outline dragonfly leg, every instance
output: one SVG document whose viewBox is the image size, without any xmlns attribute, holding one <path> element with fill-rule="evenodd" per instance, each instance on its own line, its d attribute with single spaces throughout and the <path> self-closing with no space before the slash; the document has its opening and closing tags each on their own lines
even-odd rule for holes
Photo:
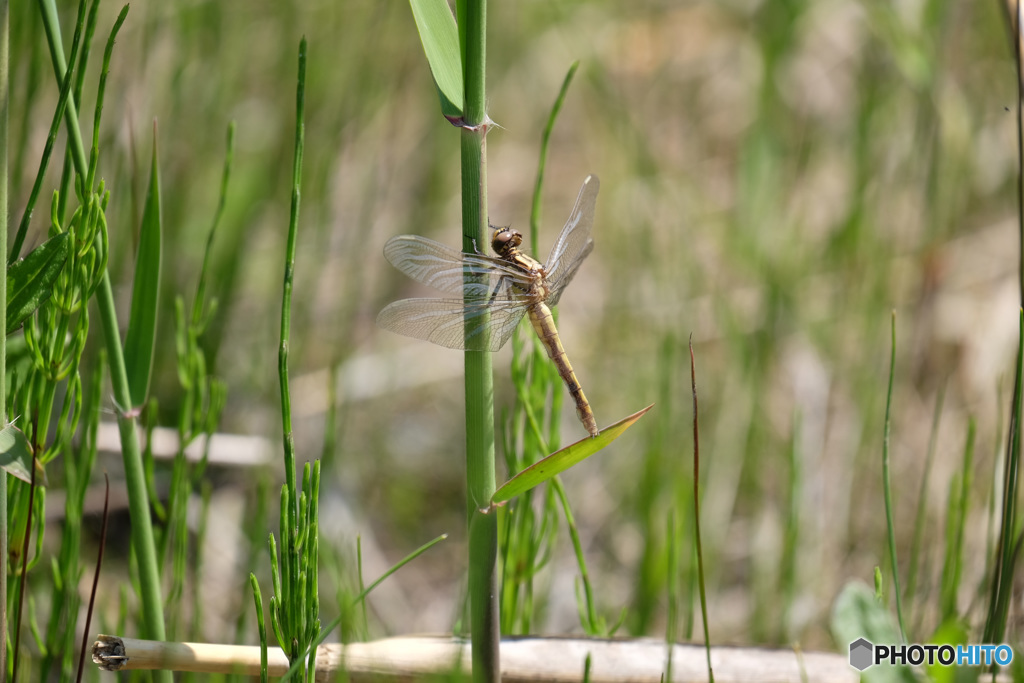
<svg viewBox="0 0 1024 683">
<path fill-rule="evenodd" d="M 507 275 L 502 275 L 498 277 L 498 278 L 494 289 L 489 297 L 489 304 L 493 304 L 498 295 L 503 289 L 505 280 L 507 279 Z"/>
</svg>

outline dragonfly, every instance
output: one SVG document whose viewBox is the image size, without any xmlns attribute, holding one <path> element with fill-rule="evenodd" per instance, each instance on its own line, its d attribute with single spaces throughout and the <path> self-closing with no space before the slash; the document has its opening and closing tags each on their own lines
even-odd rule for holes
<svg viewBox="0 0 1024 683">
<path fill-rule="evenodd" d="M 447 348 L 496 352 L 507 342 L 524 316 L 528 316 L 533 327 L 574 401 L 579 419 L 592 437 L 599 435 L 596 419 L 560 341 L 551 310 L 594 247 L 591 237 L 599 179 L 591 174 L 584 181 L 573 209 L 544 264 L 521 251 L 522 233 L 507 227 L 494 229 L 491 245 L 496 256 L 458 251 L 443 244 L 420 236 L 402 235 L 391 238 L 385 245 L 384 255 L 391 264 L 410 278 L 448 294 L 452 298 L 417 298 L 400 300 L 387 305 L 376 318 L 378 326 L 396 333 L 434 343 Z"/>
</svg>

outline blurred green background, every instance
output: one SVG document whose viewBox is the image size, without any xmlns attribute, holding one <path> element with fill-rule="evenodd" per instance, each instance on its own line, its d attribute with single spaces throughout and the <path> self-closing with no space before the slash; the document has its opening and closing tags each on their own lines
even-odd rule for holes
<svg viewBox="0 0 1024 683">
<path fill-rule="evenodd" d="M 593 254 L 562 298 L 559 321 L 563 342 L 602 426 L 656 401 L 656 408 L 612 447 L 565 476 L 600 608 L 612 619 L 627 609 L 625 634 L 664 634 L 668 510 L 676 509 L 685 574 L 692 576 L 692 410 L 687 339 L 693 335 L 700 406 L 703 523 L 712 641 L 834 647 L 827 624 L 832 600 L 844 583 L 887 567 L 880 467 L 892 310 L 896 313 L 897 341 L 892 447 L 894 502 L 902 568 L 910 551 L 920 490 L 927 494 L 916 589 L 908 605 L 922 637 L 934 630 L 947 500 L 961 459 L 969 417 L 979 421 L 959 606 L 966 622 L 979 624 L 997 457 L 1003 446 L 1020 304 L 1017 283 L 1015 73 L 1005 9 L 998 3 L 851 1 L 542 2 L 490 3 L 488 40 L 488 113 L 499 125 L 487 137 L 491 221 L 526 228 L 542 128 L 570 63 L 582 63 L 553 134 L 543 197 L 541 255 L 545 255 L 587 173 L 601 176 Z M 350 556 L 360 533 L 370 579 L 424 541 L 446 531 L 450 540 L 389 580 L 372 601 L 374 634 L 450 630 L 458 612 L 464 572 L 462 355 L 375 329 L 374 316 L 390 300 L 429 294 L 387 265 L 380 250 L 390 236 L 410 232 L 459 246 L 459 133 L 443 119 L 407 3 L 349 0 L 340 2 L 174 2 L 133 4 L 114 51 L 103 120 L 100 171 L 113 195 L 107 212 L 118 310 L 128 313 L 132 264 L 156 119 L 164 200 L 164 305 L 153 386 L 163 424 L 174 425 L 179 389 L 174 367 L 173 297 L 191 298 L 216 204 L 228 122 L 238 122 L 234 168 L 210 277 L 221 306 L 205 343 L 211 368 L 230 387 L 223 431 L 269 439 L 275 458 L 266 468 L 212 467 L 214 536 L 199 591 L 209 597 L 202 636 L 226 641 L 241 610 L 252 610 L 246 574 L 266 572 L 266 554 L 236 531 L 245 522 L 261 544 L 277 518 L 249 519 L 258 480 L 281 481 L 277 341 L 292 154 L 297 45 L 309 38 L 304 177 L 292 333 L 292 387 L 300 461 L 321 456 L 330 381 L 338 380 L 337 437 L 323 486 L 321 543 Z M 21 215 L 58 93 L 34 3 L 12 3 L 11 214 Z M 571 546 L 563 541 L 539 580 L 547 597 L 538 632 L 578 632 Z M 512 403 L 508 348 L 495 355 L 498 422 Z M 936 400 L 945 391 L 933 469 L 921 487 Z M 585 436 L 567 399 L 563 404 L 563 443 Z M 120 5 L 104 4 L 96 36 L 103 41 Z M 94 92 L 100 59 L 93 59 L 85 91 Z M 47 216 L 39 210 L 32 226 L 38 244 Z M 65 2 L 62 26 L 72 26 L 75 7 Z"/>
</svg>

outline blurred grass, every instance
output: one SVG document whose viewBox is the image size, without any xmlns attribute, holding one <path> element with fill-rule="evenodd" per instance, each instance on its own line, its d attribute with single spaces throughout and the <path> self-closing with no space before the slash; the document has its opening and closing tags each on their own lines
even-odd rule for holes
<svg viewBox="0 0 1024 683">
<path fill-rule="evenodd" d="M 714 640 L 832 647 L 827 613 L 842 584 L 886 563 L 879 469 L 892 308 L 899 324 L 890 451 L 897 549 L 906 567 L 937 395 L 946 387 L 929 485 L 917 582 L 922 597 L 939 595 L 951 482 L 970 484 L 958 497 L 963 522 L 958 613 L 972 625 L 984 617 L 977 598 L 989 542 L 992 486 L 1006 402 L 996 386 L 1012 372 L 1018 316 L 1015 210 L 1014 75 L 1004 20 L 996 3 L 790 2 L 776 3 L 495 3 L 490 9 L 490 116 L 503 127 L 488 135 L 491 220 L 525 226 L 541 130 L 569 63 L 581 64 L 550 141 L 538 258 L 544 257 L 586 173 L 601 174 L 594 252 L 562 299 L 559 320 L 564 345 L 602 425 L 658 400 L 655 411 L 603 456 L 564 476 L 600 613 L 615 614 L 625 604 L 631 633 L 664 634 L 669 553 L 691 581 L 692 544 L 667 542 L 666 511 L 676 505 L 678 533 L 689 533 L 690 407 L 684 340 L 694 333 L 701 395 L 703 532 Z M 192 290 L 218 200 L 226 123 L 237 120 L 232 181 L 207 276 L 207 291 L 221 303 L 203 340 L 208 370 L 230 387 L 221 429 L 279 440 L 276 364 L 279 272 L 289 196 L 294 46 L 302 34 L 309 39 L 303 224 L 292 314 L 293 417 L 300 461 L 319 455 L 328 402 L 321 373 L 339 365 L 334 467 L 322 479 L 321 552 L 352 553 L 356 531 L 375 538 L 384 565 L 443 531 L 452 539 L 379 588 L 369 602 L 380 631 L 451 628 L 463 575 L 461 358 L 455 353 L 377 331 L 373 317 L 388 300 L 423 293 L 387 266 L 380 249 L 388 237 L 409 231 L 458 245 L 457 132 L 440 119 L 411 14 L 405 3 L 144 3 L 134 6 L 114 51 L 101 130 L 101 173 L 113 195 L 107 211 L 117 308 L 127 312 L 134 254 L 144 195 L 150 122 L 160 120 L 165 263 L 162 317 L 172 321 L 174 296 Z M 11 213 L 21 215 L 57 98 L 34 4 L 11 6 Z M 562 535 L 537 585 L 546 620 L 531 624 L 537 632 L 576 630 L 573 550 Z M 206 638 L 233 640 L 238 609 L 252 609 L 244 579 L 252 564 L 216 563 L 207 548 L 203 565 L 233 599 L 206 605 Z M 173 334 L 161 334 L 151 392 L 160 398 L 162 424 L 175 425 L 182 394 L 174 367 Z M 254 496 L 260 474 L 213 471 L 212 507 Z M 939 625 L 940 605 L 907 597 L 920 640 Z M 495 357 L 498 411 L 513 405 L 509 350 Z M 977 420 L 971 480 L 960 479 L 970 419 Z M 581 436 L 570 407 L 562 411 L 563 442 Z M 27 248 L 43 240 L 46 216 L 35 216 Z M 97 25 L 110 26 L 119 6 L 104 4 Z M 680 605 L 692 603 L 692 581 L 681 586 Z M 58 183 L 60 163 L 48 169 L 48 188 Z M 266 538 L 244 514 L 248 536 Z"/>
</svg>

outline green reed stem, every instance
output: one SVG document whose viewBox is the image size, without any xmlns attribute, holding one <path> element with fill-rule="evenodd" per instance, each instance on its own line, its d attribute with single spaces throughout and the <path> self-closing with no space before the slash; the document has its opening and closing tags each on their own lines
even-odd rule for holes
<svg viewBox="0 0 1024 683">
<path fill-rule="evenodd" d="M 165 637 L 162 594 L 146 482 L 136 428 L 137 418 L 119 409 L 117 415 L 129 501 L 132 541 L 139 567 L 141 608 L 148 638 L 162 641 Z M 130 394 L 121 345 L 109 273 L 105 273 L 96 295 L 109 358 L 114 398 L 118 406 L 131 406 Z M 171 671 L 162 671 L 157 675 L 168 683 L 172 680 Z"/>
<path fill-rule="evenodd" d="M 492 360 L 488 351 L 466 350 L 465 369 L 467 511 L 469 522 L 469 575 L 468 579 L 473 679 L 476 683 L 496 683 L 500 680 L 497 569 L 496 565 L 498 542 L 497 514 L 480 511 L 487 507 L 495 489 L 495 446 Z M 487 245 L 484 237 L 487 226 L 486 135 L 488 120 L 486 114 L 486 0 L 465 0 L 458 3 L 458 20 L 464 72 L 465 94 L 463 117 L 466 126 L 461 132 L 462 205 L 463 251 L 473 253 L 478 245 Z"/>
</svg>

